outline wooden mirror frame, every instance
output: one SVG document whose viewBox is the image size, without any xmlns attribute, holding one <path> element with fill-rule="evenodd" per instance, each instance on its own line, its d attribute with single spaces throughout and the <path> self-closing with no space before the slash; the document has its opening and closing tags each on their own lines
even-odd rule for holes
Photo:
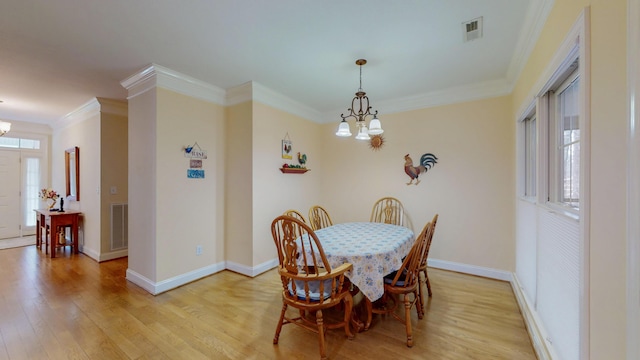
<svg viewBox="0 0 640 360">
<path fill-rule="evenodd" d="M 71 200 L 79 201 L 79 192 L 80 194 L 79 186 L 80 182 L 79 167 L 79 149 L 77 146 L 65 150 L 65 163 L 66 185 L 66 199 Z M 75 189 L 75 193 L 71 194 L 73 189 Z"/>
</svg>

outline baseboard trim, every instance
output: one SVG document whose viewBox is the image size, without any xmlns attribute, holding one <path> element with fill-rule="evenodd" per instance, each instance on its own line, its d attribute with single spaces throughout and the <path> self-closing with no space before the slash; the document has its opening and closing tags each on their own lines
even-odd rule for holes
<svg viewBox="0 0 640 360">
<path fill-rule="evenodd" d="M 506 271 L 453 262 L 435 259 L 428 259 L 428 266 L 434 268 L 452 271 L 494 279 L 506 281 L 510 283 L 516 299 L 535 352 L 539 360 L 550 360 L 559 359 L 550 343 L 546 342 L 547 334 L 542 322 L 538 316 L 536 311 L 530 304 L 526 296 L 523 291 L 516 274 Z"/>
<path fill-rule="evenodd" d="M 458 272 L 468 274 L 489 278 L 511 282 L 513 277 L 511 272 L 496 269 L 477 266 L 443 260 L 429 258 L 428 261 L 428 266 L 430 267 Z"/>
<path fill-rule="evenodd" d="M 171 278 L 155 283 L 149 279 L 130 269 L 127 269 L 126 274 L 126 279 L 131 282 L 141 287 L 153 295 L 156 295 L 173 289 L 221 271 L 225 269 L 224 263 L 219 263 L 208 266 Z"/>
<path fill-rule="evenodd" d="M 560 358 L 556 354 L 551 344 L 546 341 L 547 335 L 546 331 L 543 326 L 541 321 L 537 315 L 537 313 L 531 305 L 523 291 L 516 274 L 514 273 L 512 277 L 511 285 L 527 329 L 535 352 L 539 360 L 551 360 Z"/>
<path fill-rule="evenodd" d="M 124 250 L 120 250 L 106 253 L 101 253 L 98 262 L 107 261 L 128 256 L 128 249 L 122 249 Z"/>
<path fill-rule="evenodd" d="M 112 252 L 104 253 L 98 253 L 98 252 L 86 247 L 83 247 L 78 251 L 98 262 L 107 261 L 128 256 L 128 249 L 125 249 Z"/>
<path fill-rule="evenodd" d="M 91 249 L 84 246 L 81 246 L 78 251 L 98 262 L 100 262 L 100 254 L 97 252 Z"/>
<path fill-rule="evenodd" d="M 254 277 L 263 273 L 277 266 L 279 261 L 276 259 L 272 259 L 256 266 L 255 267 L 251 267 L 230 261 L 226 261 L 225 269 L 250 277 Z"/>
<path fill-rule="evenodd" d="M 510 282 L 533 346 L 539 360 L 551 360 L 558 359 L 552 346 L 546 342 L 546 332 L 534 309 L 530 304 L 523 291 L 516 274 L 501 270 L 435 259 L 428 259 L 428 267 L 452 271 L 499 280 Z M 159 294 L 224 270 L 229 270 L 250 277 L 255 277 L 277 266 L 279 260 L 273 259 L 252 267 L 229 261 L 212 265 L 156 283 L 134 271 L 128 268 L 126 272 L 126 279 L 142 288 L 153 295 Z"/>
</svg>

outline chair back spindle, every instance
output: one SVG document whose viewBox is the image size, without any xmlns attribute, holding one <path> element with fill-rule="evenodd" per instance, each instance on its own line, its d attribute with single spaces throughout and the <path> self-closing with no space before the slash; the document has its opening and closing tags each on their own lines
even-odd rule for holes
<svg viewBox="0 0 640 360">
<path fill-rule="evenodd" d="M 323 207 L 318 205 L 315 205 L 310 208 L 309 213 L 309 221 L 313 230 L 316 231 L 323 228 L 328 227 L 334 225 L 329 214 Z"/>
<path fill-rule="evenodd" d="M 405 219 L 404 208 L 402 204 L 398 199 L 391 197 L 384 197 L 375 202 L 373 207 L 370 219 L 370 222 L 376 222 L 404 226 L 405 224 Z"/>
</svg>

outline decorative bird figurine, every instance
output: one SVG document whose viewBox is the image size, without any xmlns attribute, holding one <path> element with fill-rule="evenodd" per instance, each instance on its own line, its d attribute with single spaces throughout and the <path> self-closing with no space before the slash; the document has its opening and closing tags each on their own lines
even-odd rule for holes
<svg viewBox="0 0 640 360">
<path fill-rule="evenodd" d="M 407 185 L 411 185 L 414 179 L 416 180 L 415 185 L 417 185 L 420 181 L 418 177 L 421 173 L 425 173 L 433 166 L 437 163 L 437 158 L 434 154 L 426 153 L 421 156 L 419 166 L 414 166 L 412 158 L 407 154 L 404 156 L 405 162 L 404 166 L 405 172 L 411 179 Z"/>
<path fill-rule="evenodd" d="M 299 152 L 297 153 L 298 159 L 298 161 L 301 166 L 305 167 L 306 161 L 307 161 L 307 157 L 306 154 L 302 154 Z"/>
</svg>

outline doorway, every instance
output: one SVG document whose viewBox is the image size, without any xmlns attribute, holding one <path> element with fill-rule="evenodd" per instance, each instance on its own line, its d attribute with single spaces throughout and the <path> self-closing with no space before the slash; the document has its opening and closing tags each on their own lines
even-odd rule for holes
<svg viewBox="0 0 640 360">
<path fill-rule="evenodd" d="M 34 210 L 42 206 L 39 197 L 39 191 L 46 182 L 46 171 L 45 150 L 40 147 L 47 141 L 43 139 L 2 137 L 0 141 L 0 239 L 17 238 L 35 234 L 36 223 Z"/>
</svg>

